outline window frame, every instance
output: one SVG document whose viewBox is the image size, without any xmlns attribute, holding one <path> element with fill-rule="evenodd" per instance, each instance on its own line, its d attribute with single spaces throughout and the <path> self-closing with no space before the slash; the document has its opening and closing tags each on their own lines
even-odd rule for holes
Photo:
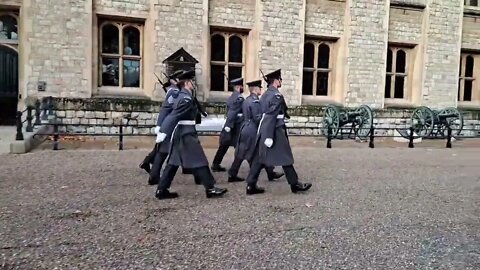
<svg viewBox="0 0 480 270">
<path fill-rule="evenodd" d="M 209 52 L 210 59 L 209 60 L 210 76 L 209 81 L 212 82 L 211 74 L 212 66 L 224 66 L 224 73 L 231 79 L 228 72 L 229 67 L 242 67 L 242 77 L 245 77 L 246 71 L 246 58 L 247 60 L 246 51 L 248 34 L 242 31 L 228 30 L 222 30 L 212 29 L 210 33 L 209 42 L 210 45 Z M 234 62 L 229 62 L 229 46 L 230 38 L 234 36 L 240 38 L 242 42 L 242 63 Z M 223 36 L 224 40 L 224 50 L 225 54 L 224 57 L 224 61 L 213 61 L 211 56 L 212 44 L 212 39 L 215 35 L 219 35 Z M 229 84 L 228 80 L 225 77 L 223 91 L 212 89 L 212 86 L 210 84 L 210 92 L 217 93 L 226 93 L 231 92 L 228 86 Z"/>
<path fill-rule="evenodd" d="M 387 52 L 386 65 L 388 65 L 388 50 L 392 50 L 392 67 L 390 72 L 388 72 L 388 66 L 386 66 L 385 73 L 384 97 L 386 103 L 394 103 L 400 101 L 409 101 L 411 97 L 411 87 L 410 83 L 411 73 L 411 65 L 412 61 L 411 57 L 413 48 L 410 47 L 394 45 L 389 45 L 387 48 Z M 404 78 L 403 91 L 403 98 L 395 98 L 395 81 L 397 76 Z M 397 54 L 398 51 L 403 51 L 405 54 L 405 66 L 404 68 L 405 72 L 396 72 Z M 390 76 L 390 96 L 388 99 L 385 95 L 385 89 L 387 82 L 387 76 Z"/>
<path fill-rule="evenodd" d="M 474 0 L 464 0 L 464 6 L 469 7 L 480 7 L 480 0 L 475 0 L 477 1 L 476 5 L 473 5 L 472 2 Z"/>
<path fill-rule="evenodd" d="M 128 93 L 128 90 L 137 91 L 143 89 L 144 81 L 144 39 L 144 23 L 118 20 L 102 20 L 98 28 L 98 80 L 97 84 L 100 90 L 126 90 Z M 112 59 L 118 59 L 119 71 L 119 86 L 110 86 L 102 85 L 103 63 L 103 59 L 104 57 Z M 108 25 L 111 25 L 117 27 L 119 32 L 119 49 L 118 54 L 107 53 L 103 53 L 103 28 Z M 123 81 L 124 60 L 139 60 L 139 87 L 127 87 L 123 86 L 124 82 Z M 136 28 L 139 32 L 140 37 L 139 40 L 139 55 L 124 55 L 124 29 L 129 27 Z"/>
<path fill-rule="evenodd" d="M 457 95 L 457 101 L 459 104 L 470 105 L 474 104 L 476 105 L 480 105 L 480 84 L 478 84 L 478 80 L 480 76 L 480 52 L 470 52 L 462 51 L 460 57 L 459 66 L 459 72 L 458 81 L 459 83 Z M 465 77 L 466 65 L 466 60 L 468 56 L 472 56 L 474 63 L 472 73 L 472 77 Z M 471 100 L 469 101 L 464 99 L 465 81 L 472 81 L 472 87 Z"/>
<path fill-rule="evenodd" d="M 0 11 L 0 16 L 9 16 L 13 17 L 16 21 L 17 27 L 17 38 L 16 40 L 6 39 L 0 39 L 0 44 L 1 44 L 16 50 L 18 45 L 19 45 L 20 35 L 20 20 L 18 13 L 10 11 Z"/>
<path fill-rule="evenodd" d="M 307 95 L 303 94 L 303 78 L 302 81 L 302 97 L 321 98 L 328 98 L 333 96 L 332 81 L 334 67 L 333 66 L 334 49 L 335 41 L 330 40 L 314 39 L 306 39 L 304 42 L 304 48 L 306 44 L 312 44 L 314 47 L 314 64 L 313 68 L 311 67 L 305 67 L 305 62 L 303 62 L 302 73 L 306 71 L 313 72 L 312 93 L 311 95 Z M 317 95 L 317 77 L 319 72 L 324 73 L 328 73 L 328 80 L 327 95 Z M 329 47 L 329 62 L 328 64 L 329 68 L 318 68 L 319 52 L 319 48 L 323 43 Z M 305 51 L 303 54 L 305 55 Z"/>
</svg>

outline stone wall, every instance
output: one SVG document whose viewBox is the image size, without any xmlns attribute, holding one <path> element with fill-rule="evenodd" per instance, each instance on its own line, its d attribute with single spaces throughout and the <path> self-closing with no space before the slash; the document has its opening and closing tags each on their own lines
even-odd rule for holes
<svg viewBox="0 0 480 270">
<path fill-rule="evenodd" d="M 277 0 L 264 0 L 262 8 L 260 38 L 261 36 L 260 67 L 265 74 L 281 68 L 283 80 L 282 85 L 283 93 L 288 97 L 287 101 L 289 105 L 301 105 L 301 93 L 303 61 L 303 50 L 305 19 L 305 0 L 293 0 L 280 2 Z"/>
<path fill-rule="evenodd" d="M 426 54 L 424 66 L 423 103 L 425 105 L 440 108 L 457 105 L 457 97 L 459 66 L 460 51 L 462 30 L 461 26 L 463 15 L 463 1 L 451 0 L 439 0 L 430 2 L 426 11 L 428 16 L 427 23 L 425 50 Z"/>
<path fill-rule="evenodd" d="M 245 28 L 253 28 L 255 21 L 255 10 L 256 0 L 209 0 L 209 24 L 217 26 L 229 26 Z"/>
<path fill-rule="evenodd" d="M 94 0 L 94 11 L 101 13 L 119 13 L 127 15 L 133 15 L 144 14 L 148 12 L 150 7 L 150 0 Z"/>
<path fill-rule="evenodd" d="M 386 60 L 386 53 L 388 37 L 388 21 L 389 1 L 381 0 L 348 0 L 348 13 L 346 27 L 347 38 L 348 42 L 347 51 L 346 75 L 347 79 L 345 103 L 349 106 L 357 106 L 361 104 L 367 104 L 375 108 L 383 107 Z"/>
<path fill-rule="evenodd" d="M 391 7 L 390 10 L 389 28 L 388 37 L 389 41 L 403 41 L 417 43 L 415 44 L 421 43 L 422 39 L 423 10 L 414 10 L 395 7 Z"/>
<path fill-rule="evenodd" d="M 305 30 L 305 34 L 319 36 L 331 36 L 338 37 L 342 35 L 344 31 L 345 10 L 346 6 L 345 2 L 340 1 L 322 0 L 306 0 Z"/>
<path fill-rule="evenodd" d="M 92 66 L 92 47 L 91 43 L 92 23 L 92 0 L 86 0 L 70 1 L 66 4 L 52 5 L 51 1 L 37 0 L 32 0 L 23 2 L 21 24 L 22 29 L 21 34 L 22 57 L 24 57 L 25 69 L 21 71 L 25 76 L 27 95 L 52 95 L 62 97 L 90 97 L 92 90 L 91 78 Z M 46 92 L 37 92 L 37 84 L 40 80 L 46 82 Z"/>
<path fill-rule="evenodd" d="M 465 16 L 463 19 L 462 44 L 462 48 L 473 49 L 480 50 L 480 15 L 478 16 Z"/>
<path fill-rule="evenodd" d="M 160 103 L 142 99 L 129 100 L 121 99 L 95 99 L 56 99 L 56 114 L 58 122 L 69 125 L 61 128 L 60 132 L 81 133 L 116 134 L 119 130 L 120 121 L 125 126 L 124 134 L 152 134 L 156 123 L 157 113 Z M 322 129 L 323 125 L 323 107 L 313 106 L 293 106 L 288 110 L 291 117 L 287 124 L 289 134 L 296 135 L 323 135 Z M 380 109 L 374 111 L 374 125 L 377 129 L 375 133 L 379 135 L 392 134 L 394 128 L 404 129 L 409 127 L 412 109 Z M 480 136 L 480 112 L 464 111 L 464 130 L 461 135 L 472 136 Z M 224 104 L 203 104 L 210 115 L 202 120 L 223 124 L 226 109 Z M 128 116 L 134 120 L 127 121 L 124 117 Z M 348 131 L 349 125 L 346 125 L 344 132 Z M 477 129 L 472 132 L 468 129 Z"/>
</svg>

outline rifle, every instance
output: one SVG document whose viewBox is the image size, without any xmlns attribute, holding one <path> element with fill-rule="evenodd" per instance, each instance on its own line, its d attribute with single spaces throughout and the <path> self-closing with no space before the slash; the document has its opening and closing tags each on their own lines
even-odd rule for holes
<svg viewBox="0 0 480 270">
<path fill-rule="evenodd" d="M 263 78 L 267 84 L 268 87 L 269 82 L 268 84 L 268 80 L 261 69 L 259 69 L 261 73 Z"/>
<path fill-rule="evenodd" d="M 155 72 L 154 74 L 156 77 L 158 81 L 162 86 L 163 90 L 164 88 L 165 93 L 167 93 L 167 89 L 166 89 L 165 85 L 156 74 Z"/>
</svg>

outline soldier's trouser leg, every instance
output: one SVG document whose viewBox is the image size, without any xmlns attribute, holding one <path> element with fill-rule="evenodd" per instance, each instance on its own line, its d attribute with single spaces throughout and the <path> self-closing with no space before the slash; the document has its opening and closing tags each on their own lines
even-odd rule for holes
<svg viewBox="0 0 480 270">
<path fill-rule="evenodd" d="M 243 161 L 243 160 L 236 157 L 235 157 L 229 170 L 228 171 L 228 175 L 231 177 L 236 177 L 238 174 L 240 168 Z"/>
<path fill-rule="evenodd" d="M 150 164 L 152 164 L 154 161 L 157 150 L 156 152 L 156 144 L 155 146 L 151 152 L 144 158 L 143 163 Z"/>
<path fill-rule="evenodd" d="M 193 174 L 196 179 L 200 180 L 203 185 L 204 185 L 205 189 L 210 189 L 214 187 L 215 181 L 213 176 L 208 166 L 205 166 L 203 167 L 192 169 Z M 163 179 L 163 174 L 162 177 Z"/>
<path fill-rule="evenodd" d="M 170 187 L 173 180 L 179 167 L 180 166 L 178 166 L 167 164 L 161 176 L 159 184 L 157 189 L 162 191 L 166 190 Z"/>
<path fill-rule="evenodd" d="M 154 179 L 160 178 L 161 170 L 162 167 L 167 157 L 168 157 L 168 153 L 157 152 L 155 156 L 155 157 L 150 175 L 151 178 Z"/>
<path fill-rule="evenodd" d="M 274 167 L 272 166 L 265 166 L 265 170 L 267 173 L 268 179 L 273 179 L 275 174 L 274 171 Z"/>
<path fill-rule="evenodd" d="M 257 182 L 262 169 L 264 168 L 264 165 L 260 163 L 257 161 L 253 161 L 253 162 L 251 165 L 249 173 L 246 180 L 248 186 L 255 186 Z"/>
<path fill-rule="evenodd" d="M 214 159 L 212 163 L 213 166 L 220 165 L 222 161 L 230 146 L 231 145 L 220 145 L 215 155 Z"/>
<path fill-rule="evenodd" d="M 295 185 L 299 183 L 298 180 L 298 176 L 292 164 L 287 166 L 282 166 L 283 169 L 285 173 L 285 176 L 287 180 L 288 184 L 293 185 Z"/>
</svg>

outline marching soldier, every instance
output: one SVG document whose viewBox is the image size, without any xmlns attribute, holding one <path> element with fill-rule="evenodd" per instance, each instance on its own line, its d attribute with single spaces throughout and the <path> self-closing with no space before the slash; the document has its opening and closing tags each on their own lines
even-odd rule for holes
<svg viewBox="0 0 480 270">
<path fill-rule="evenodd" d="M 179 70 L 167 77 L 169 81 L 162 84 L 163 89 L 165 90 L 166 94 L 165 100 L 160 108 L 155 129 L 155 133 L 158 133 L 159 128 L 164 119 L 168 114 L 171 110 L 171 106 L 173 103 L 173 99 L 177 96 L 179 91 L 176 85 L 177 81 L 175 77 L 179 75 L 184 71 Z M 156 157 L 158 153 L 158 143 L 156 143 L 152 151 L 147 155 L 139 166 L 140 168 L 144 169 L 147 173 L 151 174 L 151 166 L 154 167 Z M 152 176 L 149 179 L 149 184 L 153 185 L 156 173 L 153 173 L 153 179 Z M 162 167 L 163 161 L 161 161 L 161 157 L 159 157 L 160 165 L 159 169 Z M 168 151 L 168 144 L 166 147 Z"/>
<path fill-rule="evenodd" d="M 195 89 L 194 83 L 195 71 L 191 70 L 183 73 L 177 77 L 179 81 L 178 85 L 180 89 L 179 96 L 174 102 L 172 112 L 164 119 L 158 136 L 160 143 L 167 138 L 167 134 L 171 134 L 169 155 L 167 159 L 167 165 L 162 174 L 155 196 L 159 199 L 178 198 L 178 193 L 168 191 L 180 165 L 183 169 L 187 169 L 204 184 L 207 198 L 218 197 L 226 193 L 227 189 L 215 187 L 215 180 L 209 168 L 209 164 L 199 140 L 195 126 L 196 122 L 195 120 L 198 113 L 198 108 L 197 104 L 194 100 L 192 93 Z"/>
<path fill-rule="evenodd" d="M 184 72 L 180 70 L 169 76 L 169 82 L 165 83 L 164 87 L 168 87 L 167 88 L 165 99 L 159 112 L 155 129 L 155 133 L 157 134 L 156 142 L 155 153 L 153 164 L 148 182 L 149 185 L 154 185 L 158 184 L 160 176 L 161 169 L 163 164 L 167 157 L 170 144 L 168 139 L 160 143 L 160 130 L 161 126 L 166 117 L 170 114 L 173 109 L 174 100 L 178 97 L 180 91 L 177 86 L 178 81 L 176 77 L 177 76 Z"/>
<path fill-rule="evenodd" d="M 233 92 L 227 101 L 227 116 L 225 124 L 221 132 L 219 139 L 219 147 L 215 155 L 211 168 L 215 172 L 226 171 L 226 169 L 220 165 L 230 146 L 235 147 L 237 143 L 241 125 L 243 121 L 242 106 L 244 99 L 242 95 L 243 91 L 243 78 L 236 78 L 238 79 L 231 80 L 230 83 L 233 87 Z M 237 179 L 231 179 L 235 181 Z"/>
<path fill-rule="evenodd" d="M 244 118 L 244 122 L 241 128 L 237 145 L 235 149 L 235 155 L 234 160 L 228 172 L 229 177 L 228 182 L 243 181 L 244 179 L 238 177 L 238 172 L 243 160 L 247 160 L 251 168 L 255 149 L 255 143 L 258 126 L 262 116 L 262 110 L 259 97 L 262 91 L 261 79 L 247 83 L 250 93 L 243 103 L 242 110 Z M 269 166 L 265 168 L 269 181 L 273 181 L 283 176 L 283 173 L 274 172 L 274 167 Z"/>
<path fill-rule="evenodd" d="M 255 146 L 255 152 L 252 164 L 247 180 L 247 185 L 246 192 L 248 195 L 264 193 L 264 189 L 257 186 L 258 177 L 262 168 L 268 166 L 282 166 L 287 180 L 291 187 L 291 191 L 294 193 L 301 191 L 306 191 L 311 188 L 312 184 L 299 182 L 297 174 L 293 166 L 294 160 L 288 137 L 284 120 L 286 107 L 283 95 L 278 90 L 281 86 L 282 79 L 281 76 L 281 69 L 266 75 L 267 82 L 269 87 L 260 100 L 263 110 L 263 114 L 260 121 Z"/>
</svg>

